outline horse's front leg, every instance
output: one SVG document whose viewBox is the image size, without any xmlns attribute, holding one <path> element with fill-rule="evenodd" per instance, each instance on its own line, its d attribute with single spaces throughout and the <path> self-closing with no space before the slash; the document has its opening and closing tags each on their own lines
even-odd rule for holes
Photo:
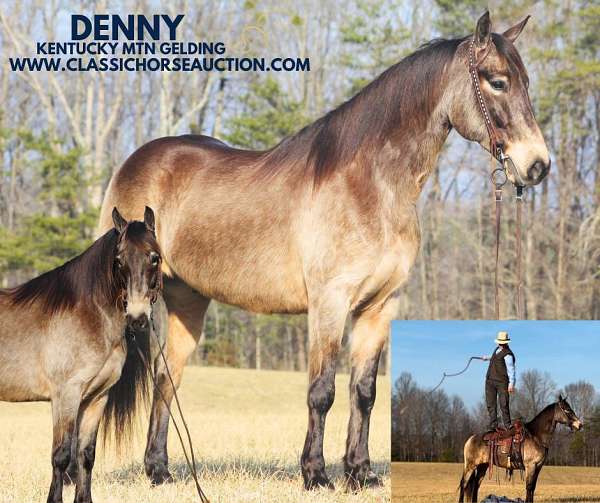
<svg viewBox="0 0 600 503">
<path fill-rule="evenodd" d="M 531 465 L 526 468 L 526 503 L 532 503 L 534 500 L 534 494 L 536 486 L 539 473 L 542 468 L 535 465 Z"/>
<path fill-rule="evenodd" d="M 380 484 L 380 479 L 371 469 L 368 443 L 369 439 L 369 429 L 371 412 L 376 398 L 376 383 L 380 354 L 389 334 L 391 319 L 396 315 L 398 306 L 398 297 L 397 292 L 380 305 L 376 305 L 354 314 L 351 341 L 350 415 L 346 448 L 344 459 L 345 474 L 349 487 L 354 490 L 364 486 Z"/>
<path fill-rule="evenodd" d="M 97 435 L 99 426 L 108 398 L 108 393 L 94 397 L 82 406 L 78 420 L 78 428 L 76 458 L 75 460 L 77 468 L 76 473 L 76 480 L 75 503 L 92 503 L 91 488 L 91 482 L 92 472 L 95 461 L 95 454 Z"/>
<path fill-rule="evenodd" d="M 203 320 L 210 300 L 202 296 L 180 281 L 165 278 L 164 298 L 168 308 L 168 331 L 165 354 L 168 365 L 168 370 L 176 388 L 178 388 L 182 378 L 183 370 L 188 358 L 195 349 L 203 329 Z M 154 389 L 144 461 L 146 473 L 153 484 L 161 484 L 173 480 L 168 468 L 167 436 L 170 416 L 169 411 L 174 394 L 173 387 L 161 355 L 156 357 L 155 374 L 155 380 L 159 389 Z"/>
<path fill-rule="evenodd" d="M 59 503 L 63 501 L 62 495 L 63 489 L 63 477 L 71 459 L 73 448 L 76 443 L 76 426 L 78 413 L 81 401 L 81 387 L 67 383 L 61 386 L 59 391 L 52 398 L 53 433 L 52 454 L 51 460 L 52 464 L 52 480 L 47 499 L 48 503 Z"/>
<path fill-rule="evenodd" d="M 301 459 L 301 465 L 305 489 L 311 489 L 322 487 L 335 488 L 326 475 L 323 451 L 323 440 L 326 416 L 333 403 L 335 395 L 335 381 L 336 361 L 343 333 L 344 326 L 348 311 L 348 304 L 343 300 L 339 298 L 340 293 L 333 290 L 329 296 L 324 293 L 309 303 L 308 323 L 309 335 L 309 386 L 307 399 L 308 411 L 308 429 Z"/>
</svg>

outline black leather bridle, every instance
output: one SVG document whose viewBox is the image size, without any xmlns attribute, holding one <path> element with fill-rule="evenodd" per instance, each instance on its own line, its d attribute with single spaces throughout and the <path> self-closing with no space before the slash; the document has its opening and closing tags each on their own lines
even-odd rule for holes
<svg viewBox="0 0 600 503">
<path fill-rule="evenodd" d="M 495 318 L 500 320 L 499 283 L 500 235 L 502 190 L 508 179 L 509 172 L 513 174 L 514 184 L 516 191 L 516 223 L 517 267 L 517 319 L 523 319 L 524 315 L 522 288 L 522 272 L 521 268 L 522 242 L 521 234 L 522 218 L 522 206 L 524 182 L 512 160 L 503 150 L 503 144 L 497 129 L 492 122 L 479 82 L 478 67 L 488 54 L 489 49 L 485 51 L 479 61 L 475 56 L 475 36 L 473 36 L 469 45 L 469 73 L 477 102 L 488 133 L 490 143 L 489 150 L 492 157 L 492 164 L 491 179 L 495 186 L 494 190 L 496 222 L 495 228 L 496 238 L 495 279 Z M 493 168 L 493 158 L 501 163 L 501 168 Z"/>
</svg>

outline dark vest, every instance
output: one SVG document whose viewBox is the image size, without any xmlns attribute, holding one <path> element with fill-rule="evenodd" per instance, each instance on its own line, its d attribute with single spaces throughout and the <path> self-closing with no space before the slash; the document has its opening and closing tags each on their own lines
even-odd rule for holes
<svg viewBox="0 0 600 503">
<path fill-rule="evenodd" d="M 514 355 L 508 346 L 504 345 L 501 350 L 494 353 L 490 360 L 490 361 L 487 373 L 487 379 L 508 384 L 509 380 L 506 363 L 503 358 L 507 355 L 511 355 L 514 361 Z"/>
</svg>

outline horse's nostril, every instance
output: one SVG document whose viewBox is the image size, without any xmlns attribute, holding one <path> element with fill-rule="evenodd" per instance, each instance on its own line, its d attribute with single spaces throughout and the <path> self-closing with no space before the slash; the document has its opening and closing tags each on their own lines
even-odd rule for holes
<svg viewBox="0 0 600 503">
<path fill-rule="evenodd" d="M 145 314 L 139 317 L 135 318 L 134 318 L 129 315 L 127 317 L 127 325 L 134 330 L 142 330 L 146 328 L 148 324 L 148 319 L 146 315 Z"/>
<path fill-rule="evenodd" d="M 541 161 L 536 161 L 527 171 L 528 178 L 532 181 L 536 182 L 541 180 L 545 176 L 549 169 L 548 165 Z"/>
</svg>

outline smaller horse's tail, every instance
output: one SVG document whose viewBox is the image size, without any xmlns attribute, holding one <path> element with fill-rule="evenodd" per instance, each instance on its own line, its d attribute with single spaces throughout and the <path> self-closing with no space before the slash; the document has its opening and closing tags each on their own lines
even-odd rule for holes
<svg viewBox="0 0 600 503">
<path fill-rule="evenodd" d="M 110 388 L 106 405 L 102 419 L 102 429 L 103 441 L 112 440 L 117 449 L 130 440 L 135 424 L 135 417 L 141 403 L 148 406 L 151 374 L 150 363 L 151 359 L 150 340 L 151 330 L 147 329 L 133 332 L 126 328 L 126 340 L 127 352 L 126 357 L 119 380 Z"/>
</svg>

